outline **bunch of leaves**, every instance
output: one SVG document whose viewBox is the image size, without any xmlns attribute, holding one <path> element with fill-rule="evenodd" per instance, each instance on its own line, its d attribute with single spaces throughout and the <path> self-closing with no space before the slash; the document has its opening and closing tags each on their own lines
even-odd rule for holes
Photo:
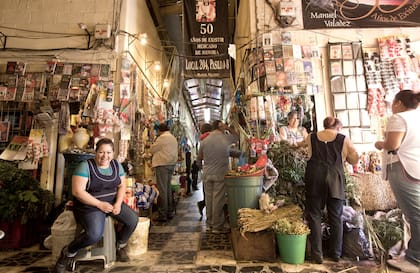
<svg viewBox="0 0 420 273">
<path fill-rule="evenodd" d="M 11 222 L 20 218 L 22 223 L 26 223 L 29 219 L 44 218 L 50 213 L 54 203 L 54 196 L 52 192 L 42 189 L 38 180 L 32 177 L 29 172 L 19 169 L 15 164 L 7 162 L 0 161 L 0 221 Z"/>
<path fill-rule="evenodd" d="M 301 219 L 297 218 L 280 218 L 273 224 L 272 228 L 275 232 L 284 234 L 293 235 L 303 235 L 311 233 L 309 228 Z"/>
<path fill-rule="evenodd" d="M 363 221 L 365 225 L 364 229 L 368 236 L 374 250 L 375 258 L 376 260 L 380 260 L 381 265 L 379 270 L 377 271 L 380 272 L 388 272 L 386 264 L 387 255 L 387 251 L 384 247 L 377 233 L 376 232 L 372 223 L 371 217 L 369 217 L 364 211 L 363 213 Z"/>
<path fill-rule="evenodd" d="M 376 234 L 378 238 L 381 242 L 385 250 L 388 250 L 403 238 L 403 223 L 401 211 L 399 209 L 395 209 L 388 212 L 386 215 L 385 219 L 372 219 L 372 223 L 373 229 Z"/>
<path fill-rule="evenodd" d="M 302 208 L 304 208 L 304 178 L 306 167 L 306 162 L 308 154 L 306 149 L 301 147 L 292 146 L 286 141 L 270 143 L 267 154 L 272 161 L 274 166 L 279 172 L 277 184 L 269 189 L 269 194 L 275 198 L 280 197 L 287 196 L 293 203 L 297 204 Z"/>
<path fill-rule="evenodd" d="M 361 193 L 356 184 L 353 176 L 351 176 L 349 172 L 345 168 L 345 194 L 347 202 L 352 205 L 361 206 Z"/>
</svg>

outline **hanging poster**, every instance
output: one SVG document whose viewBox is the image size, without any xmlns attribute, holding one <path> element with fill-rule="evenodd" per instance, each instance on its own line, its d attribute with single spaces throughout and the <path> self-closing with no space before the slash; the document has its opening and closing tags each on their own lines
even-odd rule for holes
<svg viewBox="0 0 420 273">
<path fill-rule="evenodd" d="M 229 38 L 228 35 L 228 0 L 191 0 L 189 1 L 184 1 L 184 44 L 185 49 L 184 70 L 185 76 L 191 78 L 225 78 L 229 77 L 230 65 L 230 59 L 228 53 Z"/>
<path fill-rule="evenodd" d="M 420 27 L 420 9 L 418 0 L 380 0 L 376 1 L 368 0 L 325 0 L 321 1 L 315 0 L 302 0 L 303 21 L 304 29 L 341 28 L 367 28 L 412 27 Z"/>
<path fill-rule="evenodd" d="M 0 159 L 5 160 L 12 161 L 19 160 L 23 160 L 26 158 L 28 147 L 28 141 L 29 137 L 25 136 L 14 136 L 13 138 L 4 151 L 0 154 Z"/>
</svg>

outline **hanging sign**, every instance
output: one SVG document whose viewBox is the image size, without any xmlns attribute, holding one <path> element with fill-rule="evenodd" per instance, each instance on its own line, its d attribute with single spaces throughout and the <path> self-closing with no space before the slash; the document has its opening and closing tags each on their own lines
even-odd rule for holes
<svg viewBox="0 0 420 273">
<path fill-rule="evenodd" d="M 340 28 L 378 28 L 401 27 L 420 27 L 420 0 L 334 0 L 336 1 L 328 0 L 319 1 L 311 0 L 302 0 L 303 23 L 305 29 Z"/>
<path fill-rule="evenodd" d="M 184 75 L 188 78 L 225 78 L 229 77 L 230 67 L 230 61 L 228 53 L 228 46 L 229 42 L 228 37 L 228 0 L 190 0 L 184 1 L 184 46 L 185 50 L 184 67 Z"/>
</svg>

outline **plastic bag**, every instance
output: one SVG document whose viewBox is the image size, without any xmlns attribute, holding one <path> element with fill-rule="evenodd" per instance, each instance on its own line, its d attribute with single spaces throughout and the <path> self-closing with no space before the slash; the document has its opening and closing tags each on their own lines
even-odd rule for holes
<svg viewBox="0 0 420 273">
<path fill-rule="evenodd" d="M 278 175 L 278 171 L 274 166 L 271 160 L 269 159 L 268 159 L 265 166 L 265 171 L 263 181 L 263 187 L 264 191 L 267 191 L 271 186 L 277 182 Z"/>
<path fill-rule="evenodd" d="M 73 211 L 67 210 L 60 214 L 54 222 L 51 229 L 53 234 L 55 231 L 59 232 L 63 231 L 76 230 L 77 224 L 74 216 Z"/>
<path fill-rule="evenodd" d="M 370 258 L 372 256 L 370 252 L 369 244 L 364 232 L 362 228 L 354 228 L 350 230 L 343 233 L 343 256 L 354 259 L 359 259 L 361 260 Z"/>
</svg>

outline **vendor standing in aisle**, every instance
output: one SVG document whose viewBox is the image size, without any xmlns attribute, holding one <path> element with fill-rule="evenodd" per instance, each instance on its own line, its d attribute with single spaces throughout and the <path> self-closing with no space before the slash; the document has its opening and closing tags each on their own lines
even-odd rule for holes
<svg viewBox="0 0 420 273">
<path fill-rule="evenodd" d="M 205 195 L 206 215 L 206 220 L 207 230 L 217 234 L 230 232 L 230 229 L 224 228 L 225 220 L 223 208 L 225 201 L 225 194 L 226 194 L 224 178 L 229 169 L 229 149 L 231 145 L 239 140 L 239 136 L 233 128 L 229 127 L 220 120 L 213 121 L 213 130 L 201 143 L 199 148 L 197 160 L 198 164 L 203 166 L 203 183 Z"/>
<path fill-rule="evenodd" d="M 201 135 L 200 136 L 200 142 L 204 140 L 210 133 L 212 130 L 212 125 L 208 123 L 205 123 L 201 126 L 200 131 Z M 203 215 L 203 211 L 205 207 L 205 197 L 204 186 L 202 185 L 203 196 L 203 200 L 198 201 L 197 204 L 200 215 L 201 215 L 200 220 L 202 220 Z M 197 175 L 197 181 L 198 179 L 198 173 L 200 170 L 201 163 L 200 166 L 197 161 L 198 160 L 195 160 Z M 193 170 L 195 168 L 194 166 Z"/>
<path fill-rule="evenodd" d="M 309 160 L 307 163 L 304 181 L 305 181 L 305 195 L 306 201 L 305 208 L 305 212 L 311 232 L 309 237 L 311 245 L 311 257 L 315 263 L 323 264 L 322 229 L 321 231 L 322 217 L 322 213 L 326 205 L 331 232 L 330 244 L 328 256 L 338 263 L 342 253 L 343 226 L 342 217 L 345 196 L 344 160 L 354 165 L 358 162 L 359 156 L 351 140 L 346 136 L 339 133 L 343 123 L 338 119 L 333 117 L 326 117 L 323 122 L 324 130 L 317 133 L 312 133 L 304 140 L 308 148 Z"/>
<path fill-rule="evenodd" d="M 166 222 L 168 219 L 172 219 L 174 215 L 174 206 L 172 196 L 171 181 L 178 158 L 178 143 L 176 138 L 169 132 L 169 127 L 164 123 L 158 124 L 158 135 L 155 141 L 151 146 L 149 151 L 152 155 L 152 168 L 154 168 L 156 176 L 156 180 L 159 193 L 158 200 L 158 211 L 159 215 L 155 220 L 162 222 Z"/>
</svg>

